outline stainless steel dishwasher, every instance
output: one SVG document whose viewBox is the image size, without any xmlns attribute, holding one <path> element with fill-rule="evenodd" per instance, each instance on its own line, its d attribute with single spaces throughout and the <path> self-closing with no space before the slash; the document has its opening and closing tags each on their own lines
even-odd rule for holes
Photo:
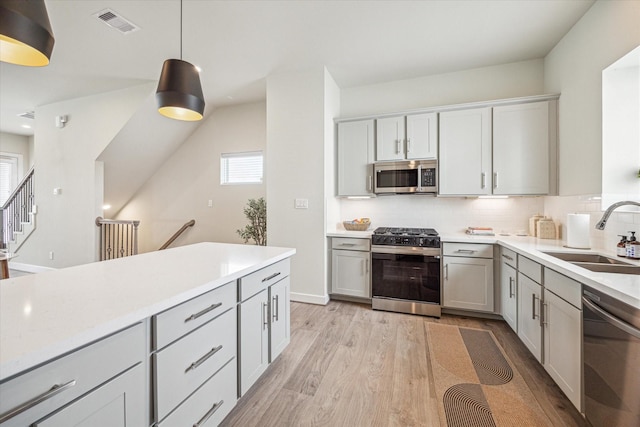
<svg viewBox="0 0 640 427">
<path fill-rule="evenodd" d="M 587 420 L 593 427 L 640 426 L 640 310 L 586 286 L 583 289 L 583 338 L 585 414 Z"/>
</svg>

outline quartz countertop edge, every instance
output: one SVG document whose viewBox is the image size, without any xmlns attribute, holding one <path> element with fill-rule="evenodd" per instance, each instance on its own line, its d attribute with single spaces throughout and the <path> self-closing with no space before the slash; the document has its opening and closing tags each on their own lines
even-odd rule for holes
<svg viewBox="0 0 640 427">
<path fill-rule="evenodd" d="M 626 258 L 618 258 L 614 252 L 597 249 L 575 249 L 564 246 L 565 241 L 550 239 L 541 239 L 529 236 L 507 235 L 484 236 L 480 235 L 471 235 L 464 233 L 442 233 L 440 237 L 442 243 L 462 243 L 495 244 L 505 247 L 581 283 L 604 293 L 636 308 L 640 309 L 640 275 L 593 272 L 546 254 L 546 252 L 593 253 L 604 255 L 635 265 L 640 265 L 640 262 Z M 371 238 L 373 231 L 360 232 L 341 230 L 332 230 L 327 232 L 327 237 L 338 237 Z"/>
<path fill-rule="evenodd" d="M 0 284 L 0 381 L 4 381 L 26 370 L 31 369 L 135 324 L 174 306 L 294 255 L 296 249 L 279 247 L 215 243 L 205 242 L 113 260 L 88 264 L 4 280 Z"/>
</svg>

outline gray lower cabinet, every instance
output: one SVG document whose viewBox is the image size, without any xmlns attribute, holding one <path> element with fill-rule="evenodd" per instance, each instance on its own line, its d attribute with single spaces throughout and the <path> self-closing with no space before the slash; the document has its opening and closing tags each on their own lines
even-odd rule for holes
<svg viewBox="0 0 640 427">
<path fill-rule="evenodd" d="M 132 427 L 148 425 L 148 411 L 139 409 L 146 407 L 147 389 L 144 381 L 146 369 L 146 329 L 144 323 L 139 323 L 53 361 L 8 380 L 0 384 L 0 423 L 1 427 L 48 426 L 128 426 Z"/>
<path fill-rule="evenodd" d="M 332 237 L 331 290 L 331 295 L 343 295 L 352 297 L 367 298 L 371 298 L 371 273 L 370 268 L 371 264 L 370 239 L 366 238 L 354 238 Z"/>
<path fill-rule="evenodd" d="M 240 279 L 239 289 L 240 301 L 238 305 L 238 322 L 239 334 L 238 355 L 239 359 L 238 372 L 238 397 L 243 396 L 267 368 L 270 362 L 274 360 L 290 342 L 290 281 L 289 276 L 290 264 L 288 259 L 267 267 Z"/>
</svg>

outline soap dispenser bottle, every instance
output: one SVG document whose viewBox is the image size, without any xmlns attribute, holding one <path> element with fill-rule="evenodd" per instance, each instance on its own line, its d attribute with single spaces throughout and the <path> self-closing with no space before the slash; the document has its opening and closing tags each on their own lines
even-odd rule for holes
<svg viewBox="0 0 640 427">
<path fill-rule="evenodd" d="M 625 235 L 619 235 L 621 238 L 620 242 L 618 242 L 616 250 L 616 255 L 620 257 L 626 257 L 626 250 L 627 236 Z"/>
<path fill-rule="evenodd" d="M 626 246 L 626 257 L 634 259 L 640 259 L 640 242 L 638 242 L 635 236 L 635 231 L 630 231 L 631 235 L 628 239 Z"/>
</svg>

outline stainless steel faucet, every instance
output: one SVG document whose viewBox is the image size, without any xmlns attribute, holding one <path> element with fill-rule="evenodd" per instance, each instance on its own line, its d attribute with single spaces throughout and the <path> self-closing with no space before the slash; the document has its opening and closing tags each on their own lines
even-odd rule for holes
<svg viewBox="0 0 640 427">
<path fill-rule="evenodd" d="M 640 206 L 640 202 L 630 201 L 622 201 L 613 204 L 607 208 L 602 217 L 596 225 L 596 229 L 603 230 L 605 229 L 606 223 L 610 216 L 613 211 L 619 207 L 626 205 Z"/>
</svg>

